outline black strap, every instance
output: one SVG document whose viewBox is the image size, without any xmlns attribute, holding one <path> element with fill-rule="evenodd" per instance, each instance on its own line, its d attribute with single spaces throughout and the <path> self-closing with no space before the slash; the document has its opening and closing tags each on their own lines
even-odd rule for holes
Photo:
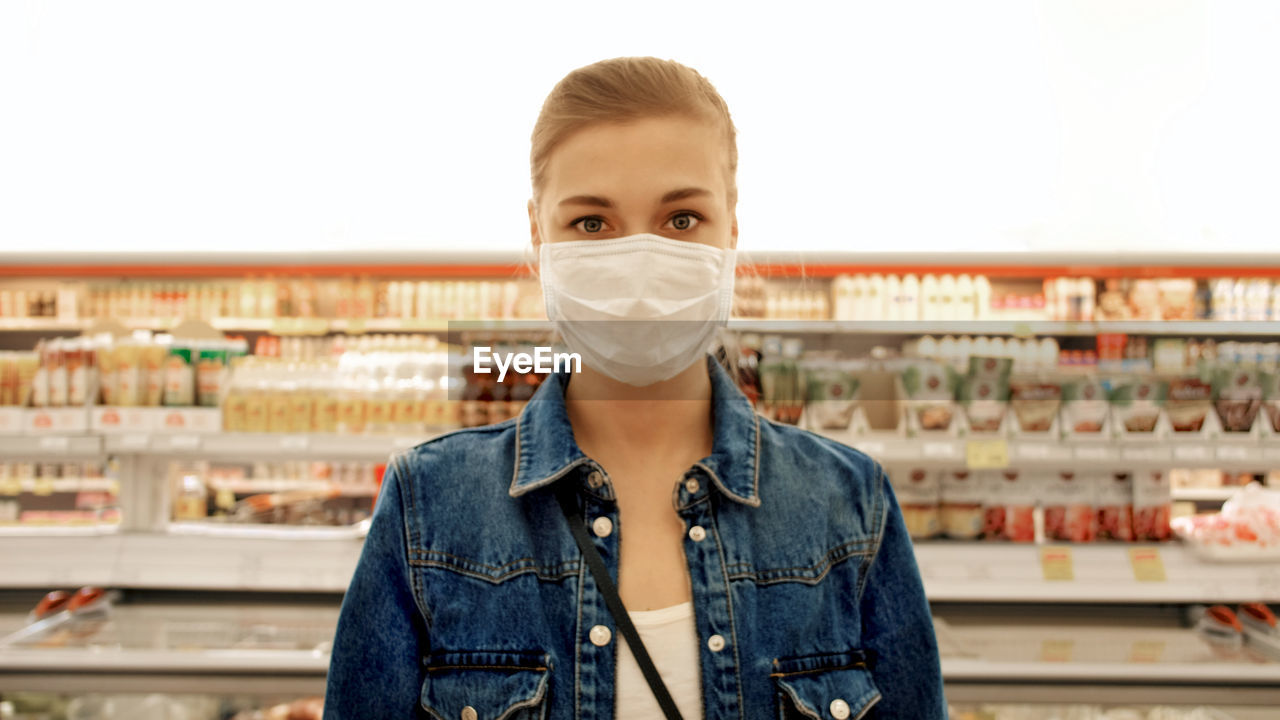
<svg viewBox="0 0 1280 720">
<path fill-rule="evenodd" d="M 664 683 L 651 660 L 625 608 L 604 562 L 587 533 L 585 525 L 571 495 L 573 489 L 571 483 L 562 483 L 555 494 L 568 522 L 570 528 L 597 585 L 604 595 L 609 610 L 632 652 L 647 682 L 654 694 L 667 720 L 683 720 Z"/>
</svg>

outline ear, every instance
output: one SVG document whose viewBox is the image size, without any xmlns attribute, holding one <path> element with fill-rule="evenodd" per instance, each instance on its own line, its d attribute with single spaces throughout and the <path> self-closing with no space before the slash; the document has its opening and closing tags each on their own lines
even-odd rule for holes
<svg viewBox="0 0 1280 720">
<path fill-rule="evenodd" d="M 532 197 L 528 202 L 527 206 L 530 224 L 531 240 L 532 245 L 535 251 L 537 251 L 542 240 L 540 236 L 540 232 L 538 226 L 536 208 Z"/>
</svg>

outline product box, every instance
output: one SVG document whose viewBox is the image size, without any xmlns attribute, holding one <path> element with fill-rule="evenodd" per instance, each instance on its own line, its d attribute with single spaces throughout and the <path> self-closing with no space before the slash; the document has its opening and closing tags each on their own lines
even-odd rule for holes
<svg viewBox="0 0 1280 720">
<path fill-rule="evenodd" d="M 916 468 L 903 472 L 895 473 L 891 482 L 909 533 L 913 540 L 933 539 L 941 533 L 940 508 L 940 479 L 941 475 L 940 471 Z"/>
<path fill-rule="evenodd" d="M 1045 535 L 1047 540 L 1070 542 L 1092 542 L 1095 536 L 1095 482 L 1093 473 L 1069 471 L 1050 472 L 1042 484 L 1042 495 L 1044 506 Z"/>
<path fill-rule="evenodd" d="M 1172 493 L 1169 473 L 1158 470 L 1144 470 L 1134 474 L 1133 488 L 1134 536 L 1136 541 L 1168 541 L 1171 536 L 1170 524 L 1172 505 Z"/>
<path fill-rule="evenodd" d="M 1260 373 L 1259 379 L 1262 385 L 1262 396 L 1263 420 L 1260 424 L 1263 435 L 1273 438 L 1280 437 L 1280 372 L 1272 372 Z"/>
<path fill-rule="evenodd" d="M 860 408 L 860 381 L 846 365 L 838 362 L 827 361 L 823 362 L 806 362 L 801 365 L 802 376 L 806 387 L 805 402 L 802 421 L 803 426 L 816 431 L 854 431 L 854 420 Z M 865 429 L 865 418 L 860 427 L 855 429 Z"/>
<path fill-rule="evenodd" d="M 1059 438 L 1060 411 L 1062 403 L 1062 388 L 1058 383 L 1034 380 L 1015 380 L 1010 383 L 1012 419 L 1011 433 L 1015 436 L 1034 438 Z"/>
<path fill-rule="evenodd" d="M 983 514 L 986 492 L 981 476 L 974 472 L 958 470 L 945 472 L 942 477 L 941 522 L 943 532 L 949 539 L 972 540 L 980 538 L 983 530 Z"/>
<path fill-rule="evenodd" d="M 906 417 L 906 427 L 909 435 L 956 435 L 959 425 L 957 421 L 958 407 L 955 401 L 955 390 L 956 376 L 950 369 L 937 363 L 923 362 L 909 365 L 898 376 L 898 396 L 903 399 L 902 404 Z"/>
<path fill-rule="evenodd" d="M 1197 377 L 1186 377 L 1172 380 L 1168 383 L 1165 410 L 1172 432 L 1177 436 L 1183 437 L 1198 435 L 1204 436 L 1209 429 L 1206 425 L 1206 419 L 1212 423 L 1217 420 L 1211 418 L 1213 411 L 1213 389 L 1211 384 Z"/>
<path fill-rule="evenodd" d="M 1097 377 L 1089 376 L 1063 382 L 1061 386 L 1062 399 L 1061 418 L 1063 436 L 1070 439 L 1089 439 L 1106 440 L 1111 438 L 1110 411 L 1110 403 L 1106 386 Z"/>
<path fill-rule="evenodd" d="M 1167 385 L 1162 381 L 1140 377 L 1135 377 L 1113 381 L 1109 395 L 1114 431 L 1117 437 L 1124 440 L 1159 440 L 1168 435 L 1168 428 L 1164 413 L 1164 407 L 1167 394 Z"/>
<path fill-rule="evenodd" d="M 1029 543 L 1035 540 L 1034 512 L 1037 500 L 1037 491 L 1034 481 L 1034 476 L 1022 471 L 1011 469 L 983 472 L 985 491 L 983 537 L 987 539 Z"/>
<path fill-rule="evenodd" d="M 1213 374 L 1213 401 L 1217 422 L 1224 437 L 1243 437 L 1256 436 L 1260 427 L 1257 418 L 1263 402 L 1263 378 L 1256 368 L 1241 366 L 1218 367 Z"/>
</svg>

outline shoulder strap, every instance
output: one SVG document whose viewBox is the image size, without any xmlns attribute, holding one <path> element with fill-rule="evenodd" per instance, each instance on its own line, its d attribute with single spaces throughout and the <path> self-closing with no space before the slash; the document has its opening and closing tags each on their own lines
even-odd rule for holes
<svg viewBox="0 0 1280 720">
<path fill-rule="evenodd" d="M 626 640 L 647 682 L 654 694 L 667 720 L 683 720 L 677 708 L 646 650 L 625 608 L 604 562 L 587 533 L 585 525 L 571 495 L 572 483 L 561 483 L 557 489 L 556 496 L 576 541 L 597 585 L 603 593 L 609 610 L 616 624 Z"/>
</svg>

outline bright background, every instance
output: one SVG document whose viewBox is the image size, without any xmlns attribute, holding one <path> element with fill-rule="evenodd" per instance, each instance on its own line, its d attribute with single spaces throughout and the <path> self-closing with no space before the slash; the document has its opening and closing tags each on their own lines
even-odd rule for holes
<svg viewBox="0 0 1280 720">
<path fill-rule="evenodd" d="M 611 3 L 318 2 L 123 0 L 112 2 L 10 1 L 0 3 L 0 252 L 71 250 L 520 250 L 527 241 L 528 138 L 542 100 L 557 80 L 573 68 L 613 55 L 651 55 L 677 59 L 707 75 L 727 99 L 740 132 L 741 249 L 962 251 L 973 250 L 1271 250 L 1280 244 L 1280 42 L 1280 2 L 1186 0 L 970 0 L 965 2 Z"/>
</svg>

